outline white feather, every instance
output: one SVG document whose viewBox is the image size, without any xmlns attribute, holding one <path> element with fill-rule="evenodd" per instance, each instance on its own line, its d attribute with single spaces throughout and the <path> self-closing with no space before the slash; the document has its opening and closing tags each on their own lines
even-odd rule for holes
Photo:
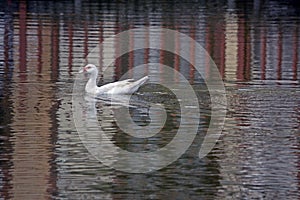
<svg viewBox="0 0 300 200">
<path fill-rule="evenodd" d="M 96 66 L 92 64 L 87 64 L 84 68 L 80 70 L 80 74 L 82 72 L 90 74 L 89 80 L 88 81 L 85 87 L 85 91 L 88 93 L 95 95 L 108 94 L 131 94 L 137 91 L 141 85 L 143 85 L 149 78 L 150 77 L 146 76 L 136 81 L 132 79 L 128 79 L 111 83 L 98 87 L 96 83 L 97 83 L 98 70 Z"/>
</svg>

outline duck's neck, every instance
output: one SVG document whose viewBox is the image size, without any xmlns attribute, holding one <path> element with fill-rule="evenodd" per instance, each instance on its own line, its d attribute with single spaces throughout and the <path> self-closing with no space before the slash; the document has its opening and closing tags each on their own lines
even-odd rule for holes
<svg viewBox="0 0 300 200">
<path fill-rule="evenodd" d="M 85 87 L 86 92 L 89 93 L 95 93 L 97 88 L 97 79 L 98 73 L 92 73 L 92 75 L 91 73 L 88 81 Z"/>
</svg>

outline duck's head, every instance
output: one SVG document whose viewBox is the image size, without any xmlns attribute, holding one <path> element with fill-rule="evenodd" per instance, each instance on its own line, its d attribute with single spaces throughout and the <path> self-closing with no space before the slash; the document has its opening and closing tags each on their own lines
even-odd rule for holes
<svg viewBox="0 0 300 200">
<path fill-rule="evenodd" d="M 88 64 L 80 70 L 79 73 L 95 74 L 99 73 L 98 72 L 98 71 L 97 67 L 93 64 Z"/>
</svg>

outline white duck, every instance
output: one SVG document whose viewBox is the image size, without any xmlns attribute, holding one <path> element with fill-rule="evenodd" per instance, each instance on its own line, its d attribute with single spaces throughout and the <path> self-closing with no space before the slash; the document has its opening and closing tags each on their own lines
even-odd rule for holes
<svg viewBox="0 0 300 200">
<path fill-rule="evenodd" d="M 90 94 L 96 95 L 107 94 L 131 94 L 137 91 L 141 85 L 142 85 L 149 79 L 148 76 L 146 76 L 136 81 L 132 79 L 128 79 L 111 83 L 109 83 L 100 87 L 97 86 L 97 84 L 98 70 L 96 66 L 92 64 L 87 64 L 84 68 L 79 71 L 79 73 L 86 73 L 90 75 L 89 79 L 85 87 L 85 91 Z"/>
</svg>

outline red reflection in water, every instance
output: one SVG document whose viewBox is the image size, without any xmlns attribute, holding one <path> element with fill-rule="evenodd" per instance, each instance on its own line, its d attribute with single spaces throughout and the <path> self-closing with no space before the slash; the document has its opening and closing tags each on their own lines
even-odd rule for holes
<svg viewBox="0 0 300 200">
<path fill-rule="evenodd" d="M 251 44 L 250 29 L 247 25 L 246 41 L 245 39 L 246 47 L 246 54 L 245 71 L 245 79 L 246 81 L 250 81 L 251 79 L 251 47 L 252 49 Z"/>
<path fill-rule="evenodd" d="M 26 57 L 26 50 L 27 46 L 26 29 L 27 29 L 26 20 L 27 11 L 26 7 L 26 3 L 25 1 L 21 1 L 19 7 L 20 5 L 19 9 L 20 15 L 19 13 L 20 27 L 19 38 L 20 36 L 19 53 L 20 57 L 19 61 L 20 63 L 19 68 L 20 72 L 26 72 L 26 62 L 27 64 Z"/>
<path fill-rule="evenodd" d="M 252 53 L 260 53 L 259 59 L 260 67 L 260 79 L 265 80 L 267 75 L 266 68 L 268 51 L 267 46 L 268 40 L 266 36 L 267 33 L 266 28 L 260 28 L 260 37 L 258 41 L 254 38 L 251 38 L 251 27 L 245 16 L 238 15 L 237 23 L 231 25 L 238 29 L 226 30 L 226 22 L 225 18 L 220 19 L 217 24 L 212 24 L 209 18 L 208 23 L 205 24 L 205 48 L 209 55 L 206 55 L 205 62 L 205 78 L 213 76 L 210 71 L 211 65 L 210 57 L 212 57 L 216 63 L 222 77 L 225 78 L 226 67 L 236 75 L 236 79 L 240 81 L 247 81 L 251 80 L 251 71 Z M 134 68 L 136 56 L 134 51 L 135 39 L 135 32 L 130 32 L 129 38 L 120 38 L 116 37 L 114 48 L 116 57 L 115 62 L 115 79 L 119 78 L 125 70 L 130 70 Z M 26 72 L 27 68 L 27 40 L 26 36 L 27 32 L 27 22 L 26 17 L 27 13 L 26 2 L 22 1 L 19 8 L 20 13 L 19 17 L 20 23 L 20 30 L 19 34 L 20 40 L 19 50 L 20 72 Z M 175 70 L 180 71 L 181 58 L 179 56 L 182 45 L 179 34 L 175 34 L 172 43 L 174 43 L 174 52 L 176 52 L 171 59 L 168 52 L 161 50 L 158 59 L 160 64 L 159 73 L 164 73 L 162 65 L 170 63 Z M 53 21 L 52 25 L 51 42 L 51 49 L 52 75 L 57 78 L 60 54 L 59 50 L 61 37 L 59 27 L 60 21 Z M 231 31 L 236 32 L 236 37 L 233 41 L 237 40 L 237 52 L 232 52 L 236 58 L 236 66 L 230 66 L 225 66 L 226 52 L 226 31 Z M 276 47 L 277 53 L 276 79 L 281 80 L 284 69 L 283 62 L 285 45 L 283 39 L 283 31 L 279 27 Z M 73 22 L 67 21 L 68 63 L 69 72 L 72 72 L 72 67 L 74 52 L 73 47 L 77 41 L 74 41 L 74 31 Z M 298 28 L 296 25 L 293 35 L 292 76 L 288 79 L 298 80 L 298 36 Z M 39 19 L 37 27 L 38 57 L 38 72 L 41 73 L 43 64 L 43 60 L 41 56 L 43 53 L 43 38 L 42 34 L 43 26 L 43 19 Z M 190 62 L 186 71 L 192 84 L 195 78 L 195 61 L 196 55 L 195 48 L 195 44 L 191 43 L 189 47 L 190 58 Z M 89 37 L 90 27 L 88 26 L 89 22 L 85 21 L 83 24 L 83 57 L 87 56 L 89 52 Z M 149 31 L 143 36 L 145 43 L 144 56 L 142 61 L 145 65 L 145 74 L 149 73 L 147 64 L 149 60 L 151 52 L 149 48 Z M 198 28 L 193 22 L 188 26 L 190 38 L 197 40 Z M 100 46 L 104 39 L 105 31 L 104 27 L 105 23 L 99 22 L 98 37 L 98 43 Z M 169 36 L 167 36 L 162 31 L 159 36 L 161 49 L 164 49 L 170 40 Z M 114 28 L 115 34 L 119 34 L 124 26 L 117 19 Z M 103 66 L 103 49 L 99 50 L 99 68 L 101 73 Z M 128 48 L 128 58 L 120 57 L 121 48 Z M 4 60 L 8 63 L 8 45 L 5 45 Z M 260 47 L 258 52 L 250 46 L 255 43 L 259 43 Z M 4 43 L 8 43 L 7 28 L 5 28 Z M 121 40 L 129 40 L 128 46 L 123 46 Z M 170 28 L 180 31 L 179 25 L 176 24 Z M 134 28 L 134 24 L 129 24 L 129 29 Z M 233 33 L 230 37 L 235 37 Z M 130 72 L 129 77 L 133 76 Z"/>
<path fill-rule="evenodd" d="M 195 73 L 195 42 L 193 42 L 197 40 L 196 39 L 195 27 L 193 26 L 191 27 L 190 36 L 193 40 L 191 40 L 190 47 L 190 64 L 189 66 L 190 70 L 189 75 L 191 85 L 192 84 L 194 83 Z"/>
<path fill-rule="evenodd" d="M 238 22 L 238 54 L 237 59 L 238 57 L 237 76 L 237 80 L 242 81 L 251 79 L 250 78 L 249 70 L 250 66 L 250 50 L 251 52 L 250 40 L 249 31 L 246 25 L 245 19 L 243 17 L 239 17 Z"/>
<path fill-rule="evenodd" d="M 99 47 L 99 69 L 100 79 L 104 78 L 103 77 L 103 72 L 102 74 L 103 70 L 103 48 L 102 44 L 104 40 L 103 37 L 103 23 L 100 22 L 99 25 L 99 45 L 98 43 Z"/>
<path fill-rule="evenodd" d="M 130 70 L 128 75 L 129 75 L 130 78 L 132 78 L 132 70 L 134 66 L 134 50 L 133 52 L 134 46 L 134 31 L 130 31 L 129 34 L 129 60 L 128 64 L 129 70 Z M 130 29 L 134 28 L 133 27 L 131 24 Z"/>
<path fill-rule="evenodd" d="M 166 43 L 165 45 L 166 39 L 165 33 L 166 32 L 162 31 L 160 37 L 160 45 L 161 43 L 160 47 L 161 51 L 160 49 L 159 59 L 159 63 L 161 64 L 159 68 L 159 73 L 162 74 L 163 72 L 163 64 L 165 64 L 165 53 L 167 53 L 163 50 L 161 49 L 165 49 L 166 45 L 165 47 Z"/>
<path fill-rule="evenodd" d="M 210 75 L 210 68 L 211 62 L 210 57 L 212 50 L 211 32 L 210 34 L 211 30 L 211 27 L 207 25 L 206 28 L 206 32 L 205 30 L 206 35 L 205 46 L 206 44 L 205 48 L 208 54 L 206 54 L 205 59 L 205 77 L 202 78 L 208 78 Z"/>
<path fill-rule="evenodd" d="M 266 32 L 265 28 L 261 28 L 263 29 L 260 31 L 261 38 L 260 36 L 261 43 L 260 52 L 260 59 L 261 75 L 261 80 L 265 80 L 266 78 L 266 44 L 267 46 L 266 41 Z"/>
<path fill-rule="evenodd" d="M 57 22 L 54 22 L 52 28 L 52 54 L 51 58 L 52 62 L 52 78 L 56 80 L 58 75 L 59 59 L 59 27 Z"/>
<path fill-rule="evenodd" d="M 38 34 L 37 32 L 38 39 L 38 73 L 41 73 L 42 71 L 42 64 L 43 66 L 42 62 L 43 64 L 42 58 L 43 50 L 42 45 L 43 47 L 42 31 L 42 22 L 43 21 L 39 20 L 38 25 Z"/>
<path fill-rule="evenodd" d="M 244 71 L 245 57 L 246 59 L 245 52 L 245 26 L 245 22 L 243 18 L 239 17 L 238 22 L 238 57 L 237 55 L 238 60 L 237 73 L 237 80 L 243 80 L 244 78 Z"/>
<path fill-rule="evenodd" d="M 89 52 L 88 51 L 89 38 L 88 33 L 89 29 L 88 28 L 88 24 L 86 20 L 84 23 L 84 58 L 85 58 L 87 57 Z"/>
<path fill-rule="evenodd" d="M 9 65 L 10 53 L 12 46 L 10 39 L 11 40 L 10 32 L 12 32 L 13 19 L 9 19 L 5 22 L 4 33 L 4 59 L 5 71 L 8 75 L 9 71 L 8 70 Z M 12 15 L 12 10 L 11 12 L 12 2 L 10 1 L 7 2 L 8 6 L 8 13 L 11 17 Z"/>
<path fill-rule="evenodd" d="M 175 48 L 174 63 L 174 69 L 179 72 L 180 70 L 180 55 L 179 57 L 180 53 L 180 41 L 179 26 L 177 26 L 176 29 L 177 32 L 175 34 Z M 175 81 L 177 82 L 179 81 L 179 77 L 177 76 L 175 76 Z"/>
<path fill-rule="evenodd" d="M 68 38 L 69 42 L 68 51 L 68 66 L 70 72 L 72 70 L 73 58 L 73 25 L 71 21 L 69 21 L 68 24 Z"/>
<path fill-rule="evenodd" d="M 236 33 L 237 47 L 236 57 L 237 63 L 235 72 L 237 80 L 242 81 L 247 81 L 251 80 L 252 42 L 260 42 L 260 62 L 261 80 L 266 80 L 266 61 L 268 53 L 267 45 L 266 28 L 261 28 L 260 33 L 260 41 L 255 41 L 251 38 L 249 22 L 242 16 L 238 16 Z M 205 59 L 205 77 L 207 78 L 214 75 L 210 74 L 211 62 L 210 57 L 212 57 L 216 63 L 222 77 L 225 78 L 225 67 L 226 51 L 226 45 L 225 20 L 221 20 L 217 25 L 212 26 L 208 22 L 205 28 L 205 48 L 208 53 Z M 115 56 L 115 71 L 114 78 L 118 80 L 125 70 L 130 70 L 129 77 L 132 77 L 132 70 L 135 64 L 135 52 L 133 51 L 135 43 L 135 32 L 130 32 L 129 38 L 115 38 L 114 46 Z M 175 70 L 180 71 L 180 53 L 181 43 L 186 41 L 181 41 L 179 34 L 175 34 L 173 40 L 175 53 L 170 61 L 169 53 L 161 50 L 159 54 L 159 63 L 161 64 L 159 68 L 159 73 L 164 74 L 163 65 L 171 64 Z M 277 80 L 282 80 L 282 74 L 283 44 L 283 32 L 279 29 L 277 47 L 278 51 L 277 56 Z M 53 70 L 57 69 L 59 53 L 58 35 L 58 25 L 54 25 L 52 33 L 52 55 L 58 55 L 53 57 Z M 195 78 L 195 61 L 196 55 L 194 43 L 189 44 L 190 62 L 188 68 L 189 72 L 188 76 L 192 84 Z M 298 48 L 297 50 L 298 34 L 298 29 L 296 29 L 294 34 L 293 59 L 293 80 L 297 80 Z M 71 22 L 68 26 L 68 39 L 69 51 L 68 64 L 70 72 L 73 60 L 73 32 L 73 26 Z M 148 74 L 148 64 L 150 55 L 149 42 L 149 30 L 144 36 L 145 46 L 143 60 L 145 67 L 145 74 Z M 83 23 L 84 35 L 84 45 L 83 56 L 88 56 L 89 34 L 89 27 L 87 22 Z M 163 49 L 169 44 L 170 38 L 162 31 L 159 36 L 161 49 Z M 100 47 L 104 39 L 104 28 L 105 24 L 99 22 L 99 35 L 98 40 Z M 192 39 L 197 40 L 197 28 L 194 24 L 189 26 L 189 34 Z M 100 49 L 99 56 L 99 67 L 101 72 L 103 65 L 103 49 Z M 121 33 L 123 26 L 117 22 L 114 30 L 115 34 Z M 128 57 L 120 56 L 121 48 L 128 48 Z M 175 30 L 180 31 L 179 25 L 175 25 Z M 128 40 L 128 44 L 124 45 L 123 40 Z M 130 24 L 129 29 L 134 28 L 134 25 Z M 26 43 L 24 39 L 22 41 Z M 175 80 L 177 79 L 175 75 Z"/>
<path fill-rule="evenodd" d="M 120 33 L 120 27 L 118 26 L 116 26 L 115 31 L 115 45 L 114 43 L 115 51 L 115 56 L 116 54 L 115 61 L 115 73 L 114 78 L 115 80 L 119 78 L 121 75 L 121 56 L 120 58 L 121 48 L 120 50 L 121 38 L 116 34 Z M 118 22 L 117 23 L 118 25 Z"/>
<path fill-rule="evenodd" d="M 220 25 L 219 25 L 216 31 L 216 38 L 218 38 L 220 42 L 219 41 L 219 45 L 217 45 L 219 48 L 219 50 L 217 51 L 219 55 L 219 60 L 218 64 L 216 63 L 219 68 L 220 73 L 222 78 L 226 77 L 225 76 L 225 45 L 226 47 L 225 40 L 226 42 L 225 33 L 225 27 L 224 22 Z"/>
<path fill-rule="evenodd" d="M 145 42 L 144 47 L 145 45 L 144 60 L 145 69 L 144 73 L 147 74 L 148 74 L 149 68 L 148 70 L 148 65 L 150 52 L 149 45 L 150 45 L 149 42 L 150 42 L 149 39 L 150 41 L 149 32 L 149 28 L 146 28 L 147 30 L 144 37 L 145 37 Z M 147 21 L 146 23 L 146 27 L 150 26 L 149 25 Z"/>
<path fill-rule="evenodd" d="M 294 81 L 297 80 L 297 72 L 298 56 L 298 27 L 295 27 L 295 29 L 293 35 L 293 67 L 292 65 L 293 73 L 293 78 L 292 78 Z"/>
<path fill-rule="evenodd" d="M 278 48 L 277 58 L 278 56 L 277 61 L 277 80 L 281 80 L 282 78 L 282 50 L 283 46 L 282 41 L 282 30 L 283 29 L 279 28 L 278 35 L 278 40 L 277 44 Z"/>
<path fill-rule="evenodd" d="M 224 73 L 225 67 L 224 69 L 225 61 L 225 34 L 224 29 L 225 31 L 225 25 L 223 20 L 222 23 L 218 23 L 214 28 L 214 29 L 215 30 L 210 33 L 211 37 L 210 37 L 212 44 L 213 44 L 211 48 L 212 48 L 213 56 L 214 61 L 218 68 L 222 77 L 224 77 Z"/>
</svg>

